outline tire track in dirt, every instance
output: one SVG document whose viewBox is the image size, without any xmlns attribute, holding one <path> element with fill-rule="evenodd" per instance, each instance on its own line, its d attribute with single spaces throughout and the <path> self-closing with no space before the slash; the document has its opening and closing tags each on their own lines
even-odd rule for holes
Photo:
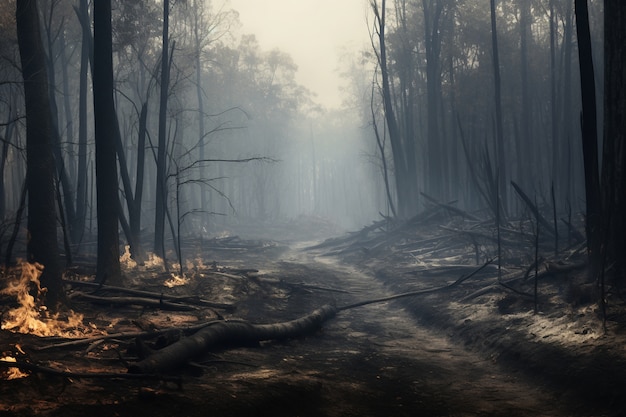
<svg viewBox="0 0 626 417">
<path fill-rule="evenodd" d="M 324 327 L 324 335 L 342 344 L 339 348 L 352 353 L 358 361 L 346 361 L 347 368 L 343 376 L 348 381 L 378 393 L 379 405 L 383 404 L 389 415 L 447 415 L 464 416 L 479 415 L 502 416 L 547 416 L 574 415 L 559 399 L 526 375 L 502 367 L 490 359 L 469 351 L 445 335 L 417 324 L 410 314 L 395 303 L 380 303 L 342 312 Z M 314 253 L 294 250 L 287 253 L 288 261 L 305 265 L 325 281 L 320 283 L 351 292 L 337 296 L 337 305 L 344 305 L 357 301 L 391 295 L 382 283 L 366 271 L 340 263 L 334 258 L 318 256 Z M 376 373 L 372 379 L 364 378 L 358 366 Z"/>
</svg>

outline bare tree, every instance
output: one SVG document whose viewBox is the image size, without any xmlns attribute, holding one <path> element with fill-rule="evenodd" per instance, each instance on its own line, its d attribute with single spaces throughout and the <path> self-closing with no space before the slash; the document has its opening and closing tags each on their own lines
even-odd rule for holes
<svg viewBox="0 0 626 417">
<path fill-rule="evenodd" d="M 27 137 L 27 177 L 28 199 L 28 228 L 29 236 L 27 248 L 28 261 L 41 263 L 44 267 L 40 283 L 47 288 L 47 306 L 54 308 L 65 300 L 61 279 L 61 269 L 58 250 L 55 191 L 55 163 L 53 151 L 53 128 L 48 91 L 44 48 L 42 42 L 37 0 L 17 0 L 16 5 L 16 18 L 18 39 L 24 83 Z"/>
<path fill-rule="evenodd" d="M 507 187 L 506 176 L 503 167 L 505 163 L 504 134 L 502 108 L 501 80 L 498 41 L 497 21 L 496 16 L 496 0 L 490 0 L 491 35 L 494 84 L 495 101 L 496 147 L 496 178 L 498 182 L 498 187 L 499 201 L 503 203 L 507 202 Z M 500 208 L 498 203 L 494 208 L 498 212 Z"/>
<path fill-rule="evenodd" d="M 97 210 L 98 232 L 98 254 L 96 279 L 101 283 L 107 280 L 118 285 L 121 281 L 121 276 L 119 260 L 119 246 L 118 215 L 119 205 L 117 163 L 116 156 L 116 118 L 113 91 L 112 34 L 111 21 L 111 0 L 98 0 L 94 5 L 94 57 L 93 80 L 95 123 L 96 161 Z"/>
<path fill-rule="evenodd" d="M 575 0 L 575 11 L 578 42 L 582 104 L 581 122 L 585 177 L 586 207 L 586 227 L 588 246 L 588 251 L 591 258 L 593 276 L 597 273 L 596 268 L 599 264 L 600 257 L 601 231 L 600 225 L 601 217 L 601 206 L 598 153 L 595 80 L 588 12 L 587 0 Z"/>
<path fill-rule="evenodd" d="M 154 247 L 154 252 L 164 259 L 165 252 L 164 241 L 166 207 L 167 201 L 166 185 L 167 147 L 166 139 L 167 131 L 167 107 L 169 84 L 170 65 L 169 42 L 169 0 L 163 0 L 163 24 L 162 47 L 161 66 L 160 89 L 160 103 L 158 127 L 157 171 L 156 186 L 155 234 Z"/>
</svg>

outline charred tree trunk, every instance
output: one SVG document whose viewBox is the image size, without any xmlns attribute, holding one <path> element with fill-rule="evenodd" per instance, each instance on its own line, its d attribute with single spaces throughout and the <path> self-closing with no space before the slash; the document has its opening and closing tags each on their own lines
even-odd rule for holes
<svg viewBox="0 0 626 417">
<path fill-rule="evenodd" d="M 59 112 L 56 100 L 56 94 L 57 84 L 54 63 L 55 44 L 52 26 L 52 20 L 54 12 L 55 3 L 51 2 L 44 24 L 46 35 L 48 54 L 46 55 L 47 61 L 47 68 L 49 99 L 52 122 L 52 135 L 54 146 L 53 147 L 57 170 L 57 176 L 63 191 L 63 205 L 64 212 L 59 213 L 60 216 L 66 216 L 71 228 L 75 223 L 75 204 L 73 191 L 74 189 L 65 161 L 63 153 L 62 142 L 59 127 Z"/>
<path fill-rule="evenodd" d="M 595 81 L 588 13 L 587 0 L 575 0 L 575 11 L 578 42 L 582 104 L 581 124 L 583 153 L 585 177 L 586 203 L 586 228 L 588 251 L 592 268 L 592 275 L 597 274 L 600 261 L 601 229 L 600 225 L 601 217 L 601 204 L 598 153 L 596 103 Z"/>
<path fill-rule="evenodd" d="M 626 70 L 624 48 L 626 44 L 626 4 L 621 0 L 605 0 L 604 5 L 604 38 L 604 72 L 604 141 L 602 175 L 602 185 L 604 208 L 603 217 L 607 223 L 605 227 L 608 231 L 606 244 L 606 265 L 614 265 L 615 277 L 623 284 L 626 279 L 626 262 L 624 258 L 626 251 L 626 194 L 626 81 L 625 76 Z"/>
<path fill-rule="evenodd" d="M 98 254 L 96 278 L 98 282 L 102 283 L 108 280 L 110 284 L 121 284 L 121 274 L 119 260 L 119 243 L 118 214 L 119 209 L 118 180 L 116 154 L 116 120 L 113 90 L 112 36 L 111 23 L 111 0 L 98 0 L 94 5 L 94 56 L 93 79 L 96 155 L 97 218 L 98 228 Z"/>
<path fill-rule="evenodd" d="M 426 182 L 429 194 L 441 199 L 445 198 L 443 191 L 448 185 L 444 173 L 444 155 L 439 125 L 439 111 L 441 99 L 441 70 L 440 66 L 441 32 L 440 22 L 443 10 L 443 3 L 439 0 L 423 0 L 423 4 L 425 39 L 427 86 L 427 129 L 428 169 L 429 177 Z"/>
<path fill-rule="evenodd" d="M 128 207 L 130 232 L 133 242 L 138 246 L 130 252 L 135 256 L 141 260 L 144 255 L 141 243 L 141 213 L 143 194 L 145 163 L 145 150 L 147 131 L 148 103 L 147 98 L 140 110 L 139 120 L 137 152 L 136 179 L 134 197 L 132 205 Z"/>
<path fill-rule="evenodd" d="M 92 39 L 90 29 L 83 27 L 82 33 L 81 54 L 79 78 L 79 117 L 78 140 L 78 160 L 76 184 L 76 213 L 75 224 L 70 229 L 74 232 L 73 241 L 80 242 L 84 233 L 87 213 L 87 183 L 88 179 L 87 170 L 87 123 L 88 111 L 87 106 L 88 78 L 88 74 L 90 58 L 92 51 Z M 78 17 L 88 21 L 89 17 L 87 7 L 88 7 L 87 0 L 80 0 Z"/>
<path fill-rule="evenodd" d="M 56 204 L 55 193 L 55 163 L 53 151 L 53 128 L 48 91 L 44 48 L 42 42 L 38 9 L 36 0 L 16 0 L 16 15 L 17 31 L 23 77 L 26 114 L 27 146 L 28 231 L 29 235 L 27 249 L 28 261 L 41 263 L 44 267 L 40 283 L 47 288 L 47 306 L 54 308 L 64 301 L 64 296 L 57 238 Z"/>
<path fill-rule="evenodd" d="M 158 127 L 158 136 L 156 190 L 155 230 L 154 251 L 157 255 L 164 259 L 165 255 L 165 221 L 167 196 L 166 183 L 166 169 L 167 143 L 166 139 L 167 131 L 167 108 L 169 81 L 169 0 L 163 0 L 163 25 L 160 88 L 160 103 Z"/>
<path fill-rule="evenodd" d="M 4 137 L 0 137 L 2 140 L 2 149 L 0 157 L 0 222 L 5 219 L 6 211 L 6 190 L 5 177 L 4 173 L 9 152 L 9 146 L 13 135 L 14 123 L 10 120 L 14 115 L 12 109 L 8 113 L 8 117 L 5 128 Z"/>
<path fill-rule="evenodd" d="M 494 82 L 495 103 L 496 145 L 496 177 L 498 180 L 498 191 L 503 209 L 506 211 L 507 203 L 507 187 L 506 174 L 503 169 L 505 162 L 505 156 L 502 108 L 501 85 L 500 64 L 498 42 L 495 0 L 490 0 L 491 39 L 492 43 Z"/>
</svg>

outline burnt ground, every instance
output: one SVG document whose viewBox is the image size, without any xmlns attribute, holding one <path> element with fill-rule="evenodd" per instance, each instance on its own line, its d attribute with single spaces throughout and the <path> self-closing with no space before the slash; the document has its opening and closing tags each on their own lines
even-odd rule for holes
<svg viewBox="0 0 626 417">
<path fill-rule="evenodd" d="M 552 416 L 618 416 L 626 412 L 626 336 L 618 311 L 612 311 L 605 333 L 595 304 L 567 298 L 571 275 L 548 275 L 539 282 L 539 313 L 533 314 L 533 303 L 525 297 L 495 285 L 494 268 L 488 268 L 452 289 L 342 311 L 315 333 L 284 342 L 263 342 L 250 346 L 223 346 L 170 375 L 174 380 L 153 379 L 89 378 L 34 372 L 27 378 L 0 381 L 0 416 L 107 416 L 140 414 L 158 416 Z M 183 312 L 128 305 L 100 305 L 72 297 L 73 308 L 84 315 L 79 334 L 91 336 L 159 328 L 180 328 L 205 320 L 236 317 L 259 323 L 280 322 L 300 317 L 325 304 L 345 305 L 358 301 L 424 288 L 443 287 L 461 276 L 455 268 L 442 269 L 442 257 L 427 265 L 427 258 L 412 256 L 410 260 L 394 249 L 374 256 L 366 250 L 337 252 L 326 248 L 310 249 L 314 242 L 302 242 L 291 232 L 272 241 L 231 240 L 233 244 L 217 245 L 221 240 L 188 242 L 185 252 L 200 257 L 188 271 L 187 281 L 170 289 L 162 285 L 169 277 L 157 264 L 124 268 L 128 285 L 152 291 L 182 295 L 199 295 L 204 299 L 237 306 L 233 311 L 205 307 Z M 0 350 L 23 361 L 71 372 L 112 372 L 125 374 L 129 361 L 135 360 L 134 339 L 123 337 L 85 345 L 38 350 L 61 340 L 0 331 Z M 86 261 L 71 270 L 67 278 L 78 280 L 89 279 L 93 265 Z M 458 266 L 458 260 L 447 259 L 448 264 Z"/>
</svg>

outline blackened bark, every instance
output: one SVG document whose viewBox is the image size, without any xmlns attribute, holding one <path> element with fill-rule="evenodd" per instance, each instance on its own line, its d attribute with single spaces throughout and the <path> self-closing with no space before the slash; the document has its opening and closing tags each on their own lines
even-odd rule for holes
<svg viewBox="0 0 626 417">
<path fill-rule="evenodd" d="M 88 179 L 87 170 L 87 105 L 88 76 L 89 64 L 92 46 L 92 37 L 89 26 L 84 24 L 82 33 L 81 56 L 79 78 L 79 118 L 78 141 L 78 162 L 76 184 L 76 213 L 75 224 L 71 229 L 76 233 L 73 237 L 73 242 L 80 242 L 84 233 L 87 213 L 87 183 Z M 87 0 L 80 0 L 80 6 L 78 14 L 79 19 L 89 19 L 87 7 L 88 7 Z"/>
<path fill-rule="evenodd" d="M 505 157 L 502 108 L 500 66 L 497 27 L 495 0 L 490 0 L 490 8 L 491 32 L 493 60 L 494 82 L 496 122 L 496 143 L 497 147 L 496 158 L 496 176 L 498 181 L 498 185 L 499 200 L 506 212 L 507 201 L 506 174 L 503 168 L 505 161 Z M 496 211 L 500 209 L 499 205 L 495 205 L 494 208 Z"/>
<path fill-rule="evenodd" d="M 24 83 L 27 138 L 28 235 L 27 254 L 29 262 L 38 262 L 44 266 L 40 284 L 48 289 L 46 303 L 49 307 L 54 308 L 64 301 L 57 237 L 57 231 L 55 189 L 55 165 L 52 134 L 53 129 L 48 90 L 44 49 L 42 42 L 38 9 L 36 0 L 16 0 L 16 18 L 18 39 Z"/>
<path fill-rule="evenodd" d="M 589 256 L 592 266 L 592 274 L 596 274 L 600 262 L 601 228 L 599 224 L 601 220 L 601 207 L 598 159 L 597 124 L 595 86 L 595 81 L 588 13 L 587 0 L 575 0 L 575 11 L 578 42 L 582 106 L 581 120 L 583 153 L 585 177 L 586 205 L 586 230 Z"/>
<path fill-rule="evenodd" d="M 441 98 L 441 71 L 440 64 L 441 42 L 441 33 L 440 22 L 443 10 L 443 3 L 439 0 L 434 5 L 432 0 L 423 0 L 423 4 L 425 39 L 427 86 L 427 103 L 428 167 L 427 189 L 429 194 L 438 198 L 445 198 L 443 191 L 447 185 L 446 173 L 444 169 L 444 155 L 439 123 L 439 110 Z"/>
<path fill-rule="evenodd" d="M 98 0 L 94 5 L 94 51 L 93 84 L 95 123 L 96 161 L 97 212 L 98 234 L 98 254 L 96 280 L 101 283 L 107 280 L 113 284 L 120 284 L 121 276 L 119 260 L 118 197 L 118 179 L 115 143 L 116 135 L 116 120 L 113 91 L 112 35 L 111 24 L 111 0 Z"/>
<path fill-rule="evenodd" d="M 604 207 L 603 220 L 610 222 L 605 226 L 607 230 L 606 255 L 605 265 L 614 265 L 617 279 L 623 283 L 626 279 L 626 215 L 626 149 L 626 70 L 624 48 L 626 44 L 626 3 L 622 0 L 605 0 L 604 20 L 605 24 L 604 41 L 604 91 L 604 139 L 602 177 L 602 187 Z"/>
<path fill-rule="evenodd" d="M 174 370 L 201 355 L 206 353 L 212 349 L 227 345 L 244 345 L 269 340 L 283 340 L 296 337 L 301 337 L 317 330 L 327 321 L 335 317 L 339 308 L 329 305 L 325 305 L 298 319 L 280 323 L 264 324 L 253 324 L 241 321 L 228 321 L 218 322 L 203 328 L 191 336 L 183 339 L 160 350 L 139 362 L 132 364 L 129 368 L 129 373 L 155 374 Z"/>
<path fill-rule="evenodd" d="M 165 255 L 164 239 L 165 227 L 165 220 L 167 195 L 166 191 L 166 163 L 167 147 L 166 143 L 167 111 L 167 104 L 169 84 L 169 0 L 163 0 L 163 28 L 162 43 L 160 101 L 160 105 L 158 127 L 157 171 L 155 222 L 155 231 L 154 252 L 164 259 Z"/>
</svg>

